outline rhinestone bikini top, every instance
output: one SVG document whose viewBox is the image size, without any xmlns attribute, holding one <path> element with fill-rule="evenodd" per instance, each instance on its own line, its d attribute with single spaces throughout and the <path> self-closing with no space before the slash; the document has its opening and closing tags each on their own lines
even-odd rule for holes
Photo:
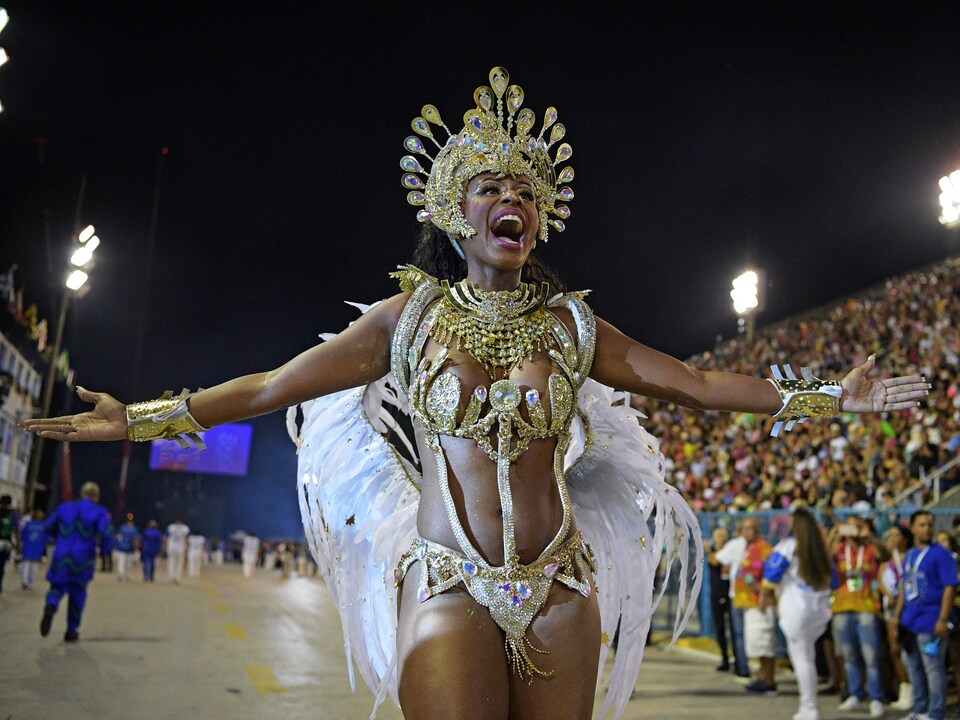
<svg viewBox="0 0 960 720">
<path fill-rule="evenodd" d="M 573 314 L 581 340 L 579 348 L 567 327 L 547 308 L 547 286 L 524 285 L 514 292 L 486 293 L 464 282 L 451 286 L 409 266 L 398 273 L 403 289 L 414 289 L 395 332 L 391 369 L 398 386 L 406 390 L 411 410 L 426 430 L 428 442 L 435 451 L 439 434 L 472 439 L 494 460 L 515 461 L 534 440 L 564 433 L 572 419 L 576 393 L 592 365 L 594 326 L 592 314 L 578 293 L 559 296 L 548 303 L 550 307 L 568 307 Z M 441 371 L 449 359 L 449 350 L 454 343 L 473 357 L 492 378 L 501 373 L 504 377 L 472 389 L 463 418 L 458 421 L 463 386 L 456 374 Z M 510 370 L 544 349 L 556 368 L 547 381 L 549 421 L 539 389 L 531 388 L 523 392 L 517 382 L 509 378 Z M 432 360 L 421 355 L 430 336 L 445 346 Z M 496 436 L 516 440 L 495 445 L 490 439 L 496 425 Z M 521 413 L 521 405 L 525 406 L 527 419 Z"/>
</svg>

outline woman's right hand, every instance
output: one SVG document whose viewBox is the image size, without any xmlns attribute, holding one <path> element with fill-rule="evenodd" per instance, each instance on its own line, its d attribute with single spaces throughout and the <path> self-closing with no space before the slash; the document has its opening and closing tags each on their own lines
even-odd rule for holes
<svg viewBox="0 0 960 720">
<path fill-rule="evenodd" d="M 127 439 L 126 406 L 108 394 L 92 392 L 78 386 L 77 391 L 81 401 L 96 404 L 92 410 L 79 414 L 54 418 L 44 418 L 28 419 L 21 422 L 24 429 L 45 438 L 61 441 L 105 441 Z"/>
</svg>

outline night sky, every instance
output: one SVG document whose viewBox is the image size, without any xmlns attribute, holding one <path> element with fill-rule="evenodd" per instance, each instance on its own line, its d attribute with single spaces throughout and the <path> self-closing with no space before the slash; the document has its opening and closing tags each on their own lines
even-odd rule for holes
<svg viewBox="0 0 960 720">
<path fill-rule="evenodd" d="M 714 3 L 648 11 L 590 3 L 571 15 L 550 4 L 403 4 L 385 13 L 329 10 L 325 5 L 211 3 L 207 6 L 5 1 L 11 21 L 0 37 L 11 58 L 0 76 L 0 271 L 17 262 L 17 283 L 53 325 L 82 179 L 87 183 L 79 222 L 94 224 L 102 241 L 88 294 L 70 312 L 64 342 L 80 383 L 130 401 L 274 367 L 314 343 L 318 333 L 339 330 L 356 315 L 342 300 L 371 302 L 396 292 L 386 273 L 409 259 L 418 226 L 400 183 L 402 142 L 422 104 L 432 102 L 454 128 L 492 65 L 505 65 L 539 118 L 553 104 L 567 129 L 576 176 L 568 230 L 537 251 L 574 288 L 593 288 L 593 309 L 637 340 L 684 358 L 736 333 L 729 281 L 750 264 L 767 272 L 766 308 L 757 323 L 773 322 L 960 251 L 960 236 L 938 224 L 937 180 L 960 165 L 960 7 L 955 3 L 850 3 L 819 12 L 774 4 Z M 293 532 L 296 524 L 293 453 L 279 415 L 257 421 L 251 475 L 245 480 L 204 480 L 207 491 L 234 483 L 224 511 L 231 523 L 269 532 Z M 115 474 L 117 447 L 75 449 L 77 478 Z M 147 242 L 157 168 L 164 147 L 153 272 L 147 277 Z M 143 363 L 134 368 L 142 304 L 146 301 Z M 133 483 L 157 483 L 140 456 Z M 52 247 L 44 240 L 44 216 L 50 220 Z M 37 139 L 43 137 L 45 162 L 38 162 Z"/>
</svg>

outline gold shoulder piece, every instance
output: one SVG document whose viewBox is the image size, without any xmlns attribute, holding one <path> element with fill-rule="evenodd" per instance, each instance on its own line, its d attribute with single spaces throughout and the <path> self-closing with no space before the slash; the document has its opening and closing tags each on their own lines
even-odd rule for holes
<svg viewBox="0 0 960 720">
<path fill-rule="evenodd" d="M 577 338 L 575 375 L 574 379 L 577 390 L 581 387 L 588 377 L 594 360 L 596 343 L 596 322 L 591 309 L 582 298 L 588 291 L 570 292 L 554 297 L 547 305 L 552 308 L 562 307 L 571 312 L 576 328 Z"/>
<path fill-rule="evenodd" d="M 411 292 L 426 281 L 438 286 L 438 279 L 410 264 L 406 265 L 398 266 L 398 270 L 390 273 L 390 277 L 398 280 L 402 292 Z"/>
<path fill-rule="evenodd" d="M 397 274 L 401 275 L 408 270 L 421 273 L 422 279 L 412 287 L 412 295 L 407 301 L 396 327 L 391 344 L 391 372 L 398 391 L 405 395 L 408 389 L 410 380 L 410 354 L 425 311 L 429 305 L 443 295 L 436 279 L 414 267 L 408 265 L 401 268 Z"/>
<path fill-rule="evenodd" d="M 583 300 L 593 291 L 588 289 L 589 290 L 573 291 L 565 293 L 565 296 L 580 300 Z"/>
</svg>

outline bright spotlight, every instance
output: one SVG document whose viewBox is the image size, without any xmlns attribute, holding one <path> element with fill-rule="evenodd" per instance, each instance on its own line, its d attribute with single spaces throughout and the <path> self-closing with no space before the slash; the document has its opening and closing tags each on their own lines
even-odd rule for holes
<svg viewBox="0 0 960 720">
<path fill-rule="evenodd" d="M 89 225 L 81 231 L 78 238 L 80 243 L 83 244 L 93 236 L 95 232 L 94 226 Z"/>
<path fill-rule="evenodd" d="M 939 184 L 942 191 L 939 197 L 940 204 L 942 209 L 939 221 L 948 227 L 952 227 L 960 223 L 960 170 L 956 170 L 949 175 L 941 178 Z"/>
<path fill-rule="evenodd" d="M 82 267 L 89 263 L 92 258 L 92 252 L 89 251 L 87 247 L 81 247 L 74 251 L 70 259 L 71 264 L 78 267 Z"/>
<path fill-rule="evenodd" d="M 79 290 L 86 282 L 88 278 L 88 273 L 78 269 L 71 272 L 66 281 L 66 287 L 73 291 Z"/>
<path fill-rule="evenodd" d="M 99 238 L 94 234 L 87 242 L 75 250 L 70 259 L 71 264 L 78 267 L 82 267 L 88 264 L 92 259 L 94 252 L 100 244 Z"/>
<path fill-rule="evenodd" d="M 734 302 L 734 308 L 737 313 L 741 315 L 746 313 L 758 307 L 759 303 L 759 278 L 756 272 L 751 270 L 745 272 L 733 280 L 733 290 L 729 293 Z"/>
</svg>

